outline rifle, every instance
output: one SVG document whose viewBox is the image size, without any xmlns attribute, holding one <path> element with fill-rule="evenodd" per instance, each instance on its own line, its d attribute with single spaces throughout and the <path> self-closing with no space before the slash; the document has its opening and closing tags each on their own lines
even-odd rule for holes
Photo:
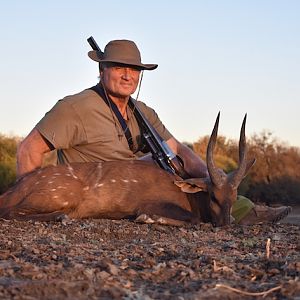
<svg viewBox="0 0 300 300">
<path fill-rule="evenodd" d="M 138 123 L 142 130 L 142 136 L 145 143 L 152 155 L 153 160 L 163 169 L 173 174 L 176 174 L 185 179 L 190 177 L 183 167 L 183 163 L 181 159 L 173 153 L 168 145 L 159 135 L 156 131 L 151 125 L 145 117 L 137 105 L 134 104 L 131 97 L 130 98 L 128 104 L 132 111 L 133 111 Z M 100 51 L 98 52 L 103 53 L 92 36 L 87 39 L 87 40 L 93 50 Z"/>
<path fill-rule="evenodd" d="M 100 51 L 98 52 L 103 53 L 98 45 L 92 36 L 90 36 L 87 40 L 93 50 Z"/>
</svg>

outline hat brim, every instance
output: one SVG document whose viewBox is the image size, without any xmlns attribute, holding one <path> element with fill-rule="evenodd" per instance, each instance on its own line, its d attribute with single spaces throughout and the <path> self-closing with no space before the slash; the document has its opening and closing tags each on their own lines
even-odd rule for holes
<svg viewBox="0 0 300 300">
<path fill-rule="evenodd" d="M 130 66 L 138 67 L 139 69 L 146 70 L 153 70 L 157 68 L 159 66 L 156 64 L 150 64 L 134 63 L 127 60 L 111 60 L 101 59 L 101 53 L 99 53 L 99 51 L 94 50 L 88 52 L 88 56 L 94 61 L 101 63 L 102 62 L 108 62 L 124 64 Z"/>
</svg>

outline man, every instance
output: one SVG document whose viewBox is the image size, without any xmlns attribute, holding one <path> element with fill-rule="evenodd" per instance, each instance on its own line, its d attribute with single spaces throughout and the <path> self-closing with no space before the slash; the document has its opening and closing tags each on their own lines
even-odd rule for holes
<svg viewBox="0 0 300 300">
<path fill-rule="evenodd" d="M 114 40 L 107 44 L 103 53 L 99 51 L 90 51 L 88 54 L 91 59 L 99 63 L 100 75 L 100 81 L 98 85 L 74 95 L 68 96 L 61 100 L 48 112 L 23 141 L 18 148 L 17 157 L 17 171 L 18 177 L 42 165 L 43 155 L 51 150 L 58 149 L 58 163 L 137 159 L 143 155 L 141 151 L 143 147 L 138 124 L 133 113 L 127 104 L 130 97 L 136 90 L 140 79 L 140 75 L 143 70 L 153 70 L 157 68 L 157 64 L 142 64 L 140 53 L 134 42 L 126 40 Z M 185 169 L 192 177 L 203 177 L 208 174 L 205 163 L 189 148 L 175 139 L 162 123 L 153 109 L 140 102 L 136 103 L 150 123 L 167 143 L 173 152 L 181 157 L 184 163 Z M 259 222 L 272 222 L 277 221 L 289 213 L 290 208 L 286 207 L 274 208 L 255 206 L 249 199 L 240 197 L 233 206 L 233 216 L 240 224 L 251 224 Z M 119 121 L 118 113 L 125 120 Z"/>
</svg>

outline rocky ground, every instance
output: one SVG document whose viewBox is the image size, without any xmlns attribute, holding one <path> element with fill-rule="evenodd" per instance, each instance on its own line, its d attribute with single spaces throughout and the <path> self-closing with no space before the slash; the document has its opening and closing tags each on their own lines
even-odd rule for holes
<svg viewBox="0 0 300 300">
<path fill-rule="evenodd" d="M 261 299 L 300 299 L 300 283 L 299 279 L 300 259 L 299 225 L 284 224 L 278 225 L 232 226 L 225 228 L 213 228 L 209 223 L 196 226 L 178 227 L 144 224 L 129 221 L 93 220 L 83 220 L 55 222 L 24 222 L 0 220 L 0 299 L 181 299 Z"/>
</svg>

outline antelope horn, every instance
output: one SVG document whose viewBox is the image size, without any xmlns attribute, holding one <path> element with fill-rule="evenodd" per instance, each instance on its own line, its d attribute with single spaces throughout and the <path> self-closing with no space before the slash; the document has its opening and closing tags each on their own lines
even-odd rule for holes
<svg viewBox="0 0 300 300">
<path fill-rule="evenodd" d="M 223 181 L 222 177 L 214 163 L 213 158 L 213 153 L 215 146 L 217 138 L 218 126 L 219 125 L 220 111 L 217 116 L 213 130 L 208 143 L 207 150 L 206 159 L 208 171 L 210 176 L 211 180 L 215 186 L 219 187 L 221 186 Z"/>
<path fill-rule="evenodd" d="M 246 144 L 245 129 L 247 114 L 245 114 L 242 125 L 240 133 L 239 148 L 239 164 L 238 168 L 235 172 L 231 180 L 231 183 L 234 188 L 237 188 L 244 176 L 247 168 L 247 160 L 246 156 L 247 149 Z"/>
</svg>

